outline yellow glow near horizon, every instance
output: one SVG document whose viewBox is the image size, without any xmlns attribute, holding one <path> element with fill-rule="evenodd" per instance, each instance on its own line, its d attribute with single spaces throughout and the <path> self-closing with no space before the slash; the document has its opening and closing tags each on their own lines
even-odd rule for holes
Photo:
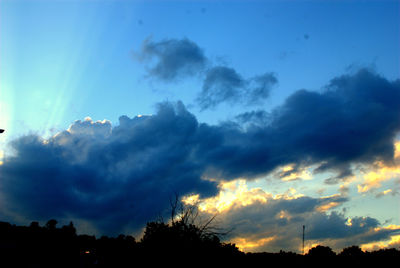
<svg viewBox="0 0 400 268">
<path fill-rule="evenodd" d="M 258 239 L 254 239 L 254 240 L 247 238 L 238 237 L 231 240 L 241 251 L 246 252 L 251 251 L 252 249 L 264 246 L 277 238 L 274 236 L 271 237 L 269 237 Z"/>
<path fill-rule="evenodd" d="M 363 244 L 359 247 L 364 251 L 373 251 L 381 249 L 390 248 L 398 248 L 400 245 L 400 235 L 393 235 L 395 236 L 391 236 L 390 240 L 384 241 L 375 242 L 364 244 Z"/>
<path fill-rule="evenodd" d="M 390 238 L 385 241 L 381 241 L 368 243 L 360 245 L 360 248 L 364 251 L 372 251 L 387 248 L 399 247 L 400 245 L 400 234 L 395 234 L 397 235 L 392 235 Z M 396 230 L 400 229 L 400 225 L 397 225 L 394 224 L 383 227 L 380 227 L 374 228 L 373 232 L 377 232 L 383 230 Z"/>
</svg>

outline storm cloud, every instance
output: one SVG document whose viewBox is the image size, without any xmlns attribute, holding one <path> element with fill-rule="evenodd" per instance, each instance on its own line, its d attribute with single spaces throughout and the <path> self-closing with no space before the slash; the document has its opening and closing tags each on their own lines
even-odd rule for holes
<svg viewBox="0 0 400 268">
<path fill-rule="evenodd" d="M 68 129 L 46 140 L 36 135 L 23 136 L 11 142 L 15 155 L 5 157 L 0 168 L 0 187 L 3 209 L 28 219 L 71 218 L 82 219 L 91 222 L 104 233 L 117 232 L 125 228 L 140 228 L 146 222 L 163 213 L 169 206 L 169 198 L 175 193 L 182 195 L 197 193 L 204 197 L 215 196 L 218 192 L 218 182 L 240 178 L 253 179 L 271 173 L 279 166 L 293 164 L 295 168 L 313 164 L 318 165 L 317 172 L 335 171 L 339 176 L 350 169 L 350 164 L 366 164 L 379 160 L 389 164 L 394 160 L 394 139 L 400 128 L 400 81 L 392 82 L 368 70 L 361 70 L 357 73 L 333 78 L 323 92 L 300 90 L 291 95 L 281 106 L 269 113 L 257 112 L 241 118 L 250 120 L 268 115 L 268 121 L 237 123 L 228 123 L 213 125 L 198 122 L 194 115 L 189 112 L 182 103 L 160 103 L 155 115 L 130 118 L 126 116 L 120 117 L 119 125 L 112 127 L 109 121 L 95 122 L 88 118 L 83 121 L 77 121 Z M 314 202 L 303 198 L 304 202 Z"/>
<path fill-rule="evenodd" d="M 29 219 L 72 218 L 82 219 L 92 222 L 102 233 L 119 232 L 123 227 L 140 228 L 148 221 L 164 214 L 171 197 L 176 193 L 183 195 L 193 192 L 208 196 L 218 193 L 215 182 L 206 181 L 201 178 L 203 170 L 192 157 L 193 136 L 198 126 L 196 119 L 179 103 L 173 107 L 169 104 L 160 104 L 156 115 L 130 118 L 122 115 L 119 125 L 113 128 L 108 121 L 93 122 L 89 119 L 75 122 L 68 130 L 62 132 L 47 140 L 34 135 L 21 137 L 12 143 L 16 155 L 6 159 L 0 168 L 1 193 L 6 202 L 1 206 Z"/>
</svg>

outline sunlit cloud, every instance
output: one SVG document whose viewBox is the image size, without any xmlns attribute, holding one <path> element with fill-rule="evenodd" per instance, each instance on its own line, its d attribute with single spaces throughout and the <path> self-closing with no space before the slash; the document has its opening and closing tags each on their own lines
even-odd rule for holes
<svg viewBox="0 0 400 268">
<path fill-rule="evenodd" d="M 256 248 L 263 247 L 267 246 L 268 244 L 277 238 L 274 236 L 271 237 L 269 237 L 258 239 L 253 239 L 249 237 L 243 238 L 245 237 L 241 237 L 235 238 L 231 241 L 242 251 L 247 252 L 252 251 Z"/>
<path fill-rule="evenodd" d="M 200 210 L 205 212 L 212 213 L 220 213 L 226 211 L 230 209 L 234 206 L 245 206 L 250 205 L 256 202 L 266 203 L 269 198 L 272 198 L 272 195 L 265 192 L 260 188 L 256 188 L 248 189 L 247 182 L 243 179 L 233 181 L 229 182 L 224 182 L 220 184 L 220 191 L 218 195 L 214 197 L 206 199 L 201 201 L 199 205 Z"/>
<path fill-rule="evenodd" d="M 366 193 L 373 190 L 380 188 L 384 182 L 389 181 L 395 179 L 400 179 L 400 141 L 396 141 L 394 144 L 394 165 L 388 165 L 380 161 L 375 162 L 374 165 L 360 172 L 359 179 L 361 183 L 357 185 L 358 193 Z M 389 189 L 382 192 L 381 191 L 381 195 L 385 195 L 393 191 Z"/>
<path fill-rule="evenodd" d="M 400 159 L 400 141 L 396 141 L 394 145 L 395 149 L 394 156 L 395 159 Z"/>
<path fill-rule="evenodd" d="M 395 234 L 389 237 L 389 239 L 382 241 L 377 241 L 363 244 L 360 246 L 362 250 L 367 251 L 373 251 L 385 248 L 399 248 L 400 246 L 400 234 Z M 379 228 L 379 227 L 374 229 L 376 232 L 384 230 L 398 230 L 400 229 L 400 225 L 390 225 L 388 226 Z"/>
<path fill-rule="evenodd" d="M 391 180 L 396 178 L 400 178 L 400 166 L 396 167 L 387 167 L 382 165 L 379 169 L 375 171 L 371 171 L 363 175 L 363 183 L 357 185 L 358 192 L 361 193 L 365 193 L 374 189 L 380 188 L 381 187 L 383 182 Z"/>
<path fill-rule="evenodd" d="M 338 202 L 330 202 L 327 204 L 322 205 L 317 208 L 317 211 L 321 212 L 325 212 L 342 204 Z"/>
<path fill-rule="evenodd" d="M 283 181 L 287 181 L 300 180 L 298 179 L 305 180 L 311 180 L 312 176 L 311 171 L 307 168 L 303 168 L 299 170 L 295 170 L 295 166 L 294 164 L 290 164 L 279 168 L 278 174 L 281 180 Z"/>
<path fill-rule="evenodd" d="M 385 190 L 381 192 L 380 192 L 375 196 L 377 197 L 381 197 L 385 196 L 389 194 L 392 194 L 393 195 L 397 193 L 398 192 L 391 190 L 393 189 L 388 189 L 386 190 Z"/>
<path fill-rule="evenodd" d="M 265 204 L 272 200 L 291 200 L 306 196 L 304 194 L 296 192 L 298 191 L 291 187 L 282 193 L 274 194 L 267 192 L 259 187 L 249 188 L 246 179 L 239 179 L 233 181 L 220 183 L 219 187 L 220 191 L 216 196 L 204 199 L 199 199 L 199 195 L 191 195 L 182 197 L 182 201 L 187 204 L 197 204 L 201 211 L 212 214 L 217 213 L 223 213 L 235 208 L 239 208 L 249 206 L 255 204 Z"/>
</svg>

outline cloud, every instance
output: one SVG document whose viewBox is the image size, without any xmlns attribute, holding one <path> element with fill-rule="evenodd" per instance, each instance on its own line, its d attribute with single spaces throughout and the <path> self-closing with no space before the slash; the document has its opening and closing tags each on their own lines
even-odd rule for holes
<svg viewBox="0 0 400 268">
<path fill-rule="evenodd" d="M 235 182 L 226 183 L 222 185 L 220 194 L 216 197 L 199 200 L 199 207 L 202 212 L 212 215 L 217 212 L 218 224 L 232 230 L 225 239 L 236 243 L 242 250 L 255 252 L 259 251 L 278 252 L 283 249 L 287 251 L 301 252 L 302 240 L 302 226 L 306 225 L 306 247 L 310 247 L 315 244 L 322 244 L 330 246 L 337 251 L 347 246 L 365 244 L 389 239 L 400 232 L 400 227 L 392 228 L 384 227 L 375 219 L 371 217 L 356 217 L 350 218 L 341 213 L 332 210 L 333 208 L 342 205 L 350 199 L 341 195 L 336 195 L 317 198 L 308 197 L 297 193 L 293 190 L 281 195 L 274 195 L 259 188 L 248 189 L 244 181 L 240 180 Z"/>
<path fill-rule="evenodd" d="M 400 85 L 399 81 L 391 82 L 380 76 L 367 70 L 362 70 L 357 73 L 334 78 L 323 92 L 300 90 L 291 95 L 282 105 L 268 113 L 268 120 L 246 125 L 232 122 L 214 125 L 198 122 L 195 116 L 188 111 L 182 103 L 160 103 L 154 115 L 130 118 L 126 116 L 120 116 L 119 125 L 112 127 L 109 121 L 94 122 L 88 118 L 83 121 L 77 121 L 68 129 L 46 140 L 36 135 L 22 136 L 11 143 L 16 155 L 4 157 L 0 170 L 0 187 L 3 209 L 30 219 L 71 218 L 84 220 L 93 223 L 102 233 L 117 232 L 125 228 L 141 228 L 146 221 L 151 220 L 168 209 L 169 199 L 176 191 L 181 195 L 198 194 L 202 197 L 215 197 L 218 193 L 218 183 L 243 178 L 249 180 L 271 174 L 289 165 L 292 169 L 278 178 L 285 178 L 293 173 L 299 174 L 311 165 L 316 166 L 313 172 L 333 171 L 339 174 L 351 169 L 351 165 L 360 165 L 374 163 L 378 160 L 387 165 L 393 163 L 395 153 L 394 139 L 400 128 L 400 115 L 397 110 L 400 99 Z M 344 200 L 303 198 L 299 197 L 294 201 L 282 200 L 273 207 L 277 213 L 283 210 L 295 215 L 308 209 L 324 216 L 325 211 L 339 204 Z M 259 113 L 262 118 L 266 114 L 261 112 L 249 117 L 252 121 Z M 325 220 L 332 222 L 338 219 L 333 216 Z M 254 206 L 254 212 L 261 208 Z"/>
<path fill-rule="evenodd" d="M 393 191 L 392 189 L 389 189 L 382 191 L 377 194 L 376 195 L 377 198 L 380 198 L 389 194 L 391 194 L 393 196 L 399 194 L 399 192 L 397 190 Z"/>
<path fill-rule="evenodd" d="M 383 241 L 380 241 L 368 242 L 361 245 L 362 250 L 367 251 L 373 251 L 378 250 L 384 248 L 399 248 L 400 244 L 400 234 L 396 234 L 389 237 L 391 238 Z M 391 230 L 395 230 L 400 228 L 400 226 L 394 225 L 389 225 L 389 226 L 382 228 L 376 228 L 380 231 L 386 232 L 390 232 Z"/>
<path fill-rule="evenodd" d="M 178 79 L 196 75 L 206 67 L 208 60 L 204 54 L 203 50 L 194 42 L 186 38 L 182 39 L 167 39 L 157 42 L 152 41 L 151 39 L 147 39 L 143 42 L 141 50 L 136 56 L 136 59 L 146 63 L 155 64 L 148 68 L 148 71 L 149 76 L 156 78 L 165 82 L 170 82 L 178 80 Z"/>
<path fill-rule="evenodd" d="M 377 189 L 381 187 L 383 183 L 387 181 L 394 180 L 400 181 L 400 142 L 396 141 L 394 145 L 395 150 L 393 160 L 388 163 L 383 163 L 382 161 L 378 161 L 372 165 L 368 168 L 365 168 L 359 172 L 360 174 L 359 176 L 362 182 L 357 187 L 359 193 L 364 193 L 373 192 Z M 397 191 L 387 190 L 377 194 L 376 197 L 381 197 L 391 192 L 393 196 L 398 193 Z"/>
<path fill-rule="evenodd" d="M 202 90 L 197 100 L 201 108 L 205 109 L 213 107 L 222 102 L 225 101 L 233 103 L 238 101 L 242 94 L 241 90 L 245 87 L 246 81 L 232 68 L 222 66 L 218 66 L 208 70 L 208 71 L 204 80 Z"/>
<path fill-rule="evenodd" d="M 287 98 L 284 104 L 273 111 L 271 115 L 271 123 L 264 127 L 252 127 L 247 131 L 258 137 L 262 136 L 266 142 L 254 149 L 254 153 L 258 152 L 263 155 L 256 155 L 257 159 L 269 160 L 258 164 L 266 168 L 291 163 L 302 164 L 321 163 L 315 172 L 323 172 L 329 170 L 337 170 L 339 178 L 344 174 L 350 175 L 350 163 L 372 163 L 378 160 L 388 164 L 393 163 L 395 150 L 393 145 L 396 134 L 400 131 L 400 115 L 398 111 L 398 104 L 400 100 L 400 81 L 391 82 L 373 72 L 363 69 L 353 75 L 346 75 L 335 78 L 331 81 L 323 92 L 315 92 L 304 90 L 299 90 Z"/>
<path fill-rule="evenodd" d="M 249 79 L 249 84 L 250 84 L 246 91 L 246 95 L 248 104 L 259 104 L 261 103 L 268 98 L 269 98 L 272 87 L 278 83 L 278 80 L 275 74 L 271 73 L 264 73 L 263 75 L 259 75 Z"/>
<path fill-rule="evenodd" d="M 276 77 L 273 73 L 266 73 L 249 79 L 245 79 L 232 68 L 224 66 L 216 66 L 207 71 L 203 84 L 202 90 L 196 100 L 200 107 L 203 109 L 213 108 L 221 103 L 226 102 L 232 104 L 242 104 L 249 105 L 260 104 L 269 97 L 271 89 L 278 81 Z"/>
<path fill-rule="evenodd" d="M 160 104 L 156 115 L 130 118 L 124 116 L 120 118 L 120 124 L 112 129 L 108 121 L 94 122 L 89 119 L 75 122 L 70 128 L 47 140 L 34 135 L 21 137 L 11 144 L 17 155 L 6 158 L 1 168 L 0 187 L 4 202 L 1 207 L 31 220 L 47 220 L 51 218 L 69 218 L 88 221 L 95 225 L 100 233 L 113 234 L 120 232 L 125 228 L 140 228 L 147 222 L 166 212 L 170 198 L 174 193 L 185 194 L 195 192 L 205 196 L 215 195 L 217 191 L 216 183 L 201 179 L 202 170 L 191 157 L 193 136 L 198 126 L 196 119 L 179 103 L 174 106 L 170 104 Z"/>
<path fill-rule="evenodd" d="M 239 114 L 240 115 L 235 116 L 235 120 L 239 122 L 240 124 L 245 126 L 251 124 L 249 125 L 254 124 L 260 126 L 264 126 L 269 124 L 271 119 L 270 113 L 267 112 L 263 110 L 255 110 L 257 111 L 252 111 Z"/>
<path fill-rule="evenodd" d="M 274 73 L 264 73 L 245 80 L 234 68 L 223 66 L 212 66 L 211 62 L 205 55 L 203 50 L 194 42 L 186 38 L 182 39 L 167 39 L 156 42 L 149 38 L 143 41 L 141 50 L 135 54 L 135 59 L 146 64 L 147 66 L 148 77 L 154 78 L 166 82 L 174 82 L 182 78 L 193 77 L 195 76 L 203 78 L 203 83 L 202 90 L 196 100 L 202 110 L 212 108 L 223 102 L 251 105 L 260 104 L 269 97 L 271 89 L 278 81 Z"/>
</svg>

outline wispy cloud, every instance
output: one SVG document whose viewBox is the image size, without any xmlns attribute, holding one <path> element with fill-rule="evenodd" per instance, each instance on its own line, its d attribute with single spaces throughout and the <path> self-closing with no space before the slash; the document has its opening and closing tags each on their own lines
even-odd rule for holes
<svg viewBox="0 0 400 268">
<path fill-rule="evenodd" d="M 182 39 L 165 39 L 157 42 L 149 38 L 144 40 L 140 51 L 134 54 L 136 59 L 145 64 L 149 78 L 153 78 L 165 82 L 175 82 L 181 79 L 192 77 L 197 77 L 203 80 L 202 88 L 196 99 L 197 103 L 202 110 L 213 108 L 222 103 L 226 103 L 238 105 L 249 105 L 262 104 L 269 97 L 272 87 L 278 83 L 275 73 L 269 72 L 249 78 L 245 78 L 232 67 L 216 65 L 206 56 L 203 50 L 194 42 L 186 38 Z"/>
<path fill-rule="evenodd" d="M 221 103 L 228 103 L 238 105 L 251 105 L 263 103 L 269 96 L 271 89 L 278 81 L 276 77 L 273 73 L 267 73 L 248 79 L 244 78 L 232 68 L 223 66 L 216 66 L 207 71 L 203 84 L 202 90 L 197 99 L 199 106 L 203 109 L 213 108 Z"/>
<path fill-rule="evenodd" d="M 204 54 L 203 50 L 195 43 L 188 39 L 167 39 L 157 42 L 154 41 L 149 38 L 143 42 L 140 52 L 135 54 L 135 58 L 151 66 L 148 67 L 148 76 L 154 78 L 167 82 L 175 81 L 185 77 L 198 75 L 199 73 L 203 71 L 207 64 L 208 60 Z"/>
</svg>

